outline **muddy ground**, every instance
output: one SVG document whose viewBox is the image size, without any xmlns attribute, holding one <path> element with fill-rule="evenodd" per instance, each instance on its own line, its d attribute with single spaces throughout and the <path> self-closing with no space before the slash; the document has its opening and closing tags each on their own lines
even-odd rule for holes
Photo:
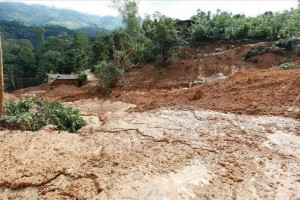
<svg viewBox="0 0 300 200">
<path fill-rule="evenodd" d="M 95 93 L 96 78 L 89 72 L 89 82 L 82 88 L 63 85 L 52 90 L 46 84 L 17 91 L 13 96 L 37 96 L 42 98 L 64 100 L 66 105 L 79 108 L 88 125 L 80 129 L 76 135 L 57 130 L 55 126 L 48 126 L 36 132 L 28 132 L 4 130 L 0 131 L 0 199 L 161 199 L 300 199 L 300 70 L 282 70 L 275 68 L 283 62 L 292 62 L 299 63 L 299 58 L 289 52 L 279 54 L 264 54 L 245 63 L 241 58 L 251 45 L 235 45 L 236 48 L 220 54 L 215 54 L 206 46 L 207 55 L 200 55 L 197 49 L 183 48 L 181 58 L 168 67 L 160 69 L 150 65 L 135 66 L 125 76 L 126 82 L 114 89 L 110 97 L 103 98 Z M 188 81 L 199 78 L 206 80 L 203 84 L 187 89 Z M 225 78 L 215 79 L 217 73 L 222 73 Z"/>
</svg>

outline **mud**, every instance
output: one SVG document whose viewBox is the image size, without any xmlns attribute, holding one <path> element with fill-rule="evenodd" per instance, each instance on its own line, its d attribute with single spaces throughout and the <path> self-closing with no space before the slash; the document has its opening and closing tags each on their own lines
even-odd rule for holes
<svg viewBox="0 0 300 200">
<path fill-rule="evenodd" d="M 264 115 L 273 115 L 286 116 L 300 119 L 300 70 L 258 69 L 241 71 L 229 76 L 225 80 L 220 80 L 210 83 L 202 84 L 192 88 L 181 88 L 169 90 L 151 89 L 147 91 L 139 90 L 131 90 L 125 91 L 121 88 L 115 89 L 112 95 L 113 99 L 135 104 L 139 106 L 134 110 L 143 111 L 170 105 L 193 109 L 208 109 L 225 112 L 231 112 L 239 114 Z"/>
<path fill-rule="evenodd" d="M 135 66 L 124 77 L 126 81 L 113 90 L 111 96 L 103 98 L 96 93 L 97 78 L 88 71 L 88 82 L 82 88 L 62 85 L 50 91 L 46 84 L 20 90 L 11 95 L 6 93 L 5 97 L 36 96 L 47 99 L 63 100 L 66 105 L 80 109 L 82 115 L 89 124 L 80 129 L 77 134 L 71 134 L 50 125 L 36 132 L 0 130 L 0 199 L 88 199 L 139 199 L 143 200 L 162 199 L 288 199 L 300 199 L 300 83 L 300 70 L 281 70 L 274 68 L 269 69 L 269 64 L 277 66 L 283 61 L 299 63 L 299 58 L 288 54 L 267 54 L 259 56 L 248 62 L 241 61 L 242 55 L 252 46 L 235 44 L 235 48 L 218 54 L 213 54 L 213 49 L 221 44 L 216 44 L 211 46 L 201 45 L 207 55 L 199 55 L 198 49 L 182 48 L 182 58 L 165 68 L 158 68 L 152 65 Z M 187 88 L 188 82 L 199 77 L 209 81 L 191 88 Z M 224 79 L 213 79 L 219 73 L 223 73 Z"/>
<path fill-rule="evenodd" d="M 69 105 L 79 107 L 86 116 L 105 107 L 106 111 L 101 113 L 102 117 L 101 123 L 91 123 L 80 130 L 78 134 L 72 134 L 49 127 L 36 132 L 6 131 L 0 132 L 0 175 L 0 199 L 8 199 L 142 199 L 246 199 L 298 199 L 300 186 L 300 153 L 300 122 L 290 118 L 266 116 L 254 116 L 227 114 L 205 110 L 184 110 L 171 107 L 161 108 L 146 112 L 127 112 L 133 105 L 117 102 L 113 103 L 101 100 L 94 99 L 75 102 Z M 110 111 L 114 111 L 115 115 L 111 115 Z"/>
</svg>

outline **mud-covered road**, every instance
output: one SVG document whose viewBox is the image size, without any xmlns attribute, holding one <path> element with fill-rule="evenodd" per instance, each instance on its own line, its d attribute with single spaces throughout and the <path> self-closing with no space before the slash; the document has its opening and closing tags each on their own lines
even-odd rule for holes
<svg viewBox="0 0 300 200">
<path fill-rule="evenodd" d="M 81 129 L 77 135 L 57 130 L 50 126 L 36 132 L 9 131 L 5 130 L 0 132 L 0 199 L 144 199 L 279 199 L 300 199 L 300 121 L 295 119 L 276 116 L 258 116 L 240 115 L 204 110 L 192 110 L 175 107 L 163 107 L 153 110 L 142 112 L 133 112 L 127 111 L 135 105 L 118 102 L 112 102 L 95 99 L 87 99 L 67 104 L 79 108 L 90 124 Z"/>
</svg>

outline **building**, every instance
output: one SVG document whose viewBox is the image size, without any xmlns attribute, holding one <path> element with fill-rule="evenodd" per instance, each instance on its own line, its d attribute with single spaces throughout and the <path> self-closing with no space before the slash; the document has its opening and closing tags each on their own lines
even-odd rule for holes
<svg viewBox="0 0 300 200">
<path fill-rule="evenodd" d="M 189 28 L 193 25 L 193 21 L 191 20 L 182 20 L 176 19 L 175 21 L 176 25 L 176 29 L 182 37 L 187 37 L 189 34 Z"/>
<path fill-rule="evenodd" d="M 61 85 L 65 84 L 66 85 L 78 85 L 78 81 L 79 79 L 77 74 L 47 74 L 48 76 L 48 83 L 51 89 L 52 88 Z"/>
</svg>

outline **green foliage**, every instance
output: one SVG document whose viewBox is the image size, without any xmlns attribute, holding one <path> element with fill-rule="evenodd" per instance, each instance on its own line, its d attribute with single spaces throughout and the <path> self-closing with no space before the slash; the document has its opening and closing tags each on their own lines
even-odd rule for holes
<svg viewBox="0 0 300 200">
<path fill-rule="evenodd" d="M 154 21 L 149 16 L 145 18 L 143 25 L 143 31 L 145 32 L 145 36 L 150 40 L 145 43 L 147 45 L 145 49 L 145 55 L 153 55 L 148 59 L 150 60 L 154 59 L 160 61 L 161 65 L 159 66 L 166 66 L 169 61 L 169 59 L 173 56 L 175 52 L 175 48 L 180 44 L 181 40 L 177 34 L 175 27 L 175 23 L 173 19 L 169 17 L 164 16 L 157 12 L 153 16 Z"/>
<path fill-rule="evenodd" d="M 287 38 L 289 39 L 281 39 L 275 43 L 275 45 L 281 48 L 284 48 L 288 50 L 292 50 L 292 45 L 293 39 L 291 38 Z"/>
<path fill-rule="evenodd" d="M 300 69 L 300 66 L 296 64 L 292 63 L 284 63 L 280 65 L 279 68 L 284 70 L 299 69 Z"/>
<path fill-rule="evenodd" d="M 64 57 L 64 61 L 63 65 L 59 68 L 58 72 L 62 73 L 69 74 L 75 71 L 80 71 L 86 69 L 88 65 L 88 58 L 83 50 L 79 49 L 71 49 L 66 52 Z"/>
<path fill-rule="evenodd" d="M 141 34 L 140 21 L 138 14 L 138 6 L 136 1 L 130 0 L 125 0 L 123 1 L 113 1 L 115 7 L 119 12 L 123 18 L 125 24 L 125 28 L 121 28 L 117 29 L 110 33 L 101 34 L 94 38 L 93 42 L 94 42 L 92 49 L 93 53 L 92 63 L 95 65 L 92 69 L 99 77 L 99 81 L 98 86 L 102 94 L 108 95 L 121 77 L 124 73 L 127 70 L 131 67 L 133 62 L 137 62 L 143 56 L 141 55 L 144 48 L 142 42 L 146 38 Z"/>
<path fill-rule="evenodd" d="M 80 71 L 78 75 L 78 86 L 82 86 L 87 80 L 87 73 L 86 75 L 85 71 Z"/>
<path fill-rule="evenodd" d="M 80 116 L 79 110 L 74 108 L 66 107 L 60 102 L 56 101 L 53 102 L 42 100 L 35 98 L 30 99 L 28 98 L 23 98 L 18 101 L 10 100 L 5 103 L 5 112 L 4 116 L 0 120 L 0 125 L 10 129 L 18 129 L 23 130 L 36 131 L 45 126 L 49 124 L 55 125 L 61 130 L 65 130 L 74 133 L 83 126 L 87 124 Z"/>
<path fill-rule="evenodd" d="M 41 43 L 47 38 L 51 36 L 56 36 L 62 33 L 66 33 L 69 36 L 73 35 L 75 31 L 74 30 L 70 30 L 64 27 L 56 26 L 46 26 L 42 27 L 30 26 L 24 25 L 23 23 L 15 21 L 0 21 L 0 23 L 1 31 L 6 39 L 14 39 L 19 40 L 24 39 L 28 40 L 32 43 L 34 47 L 38 47 L 40 42 Z M 44 35 L 42 34 L 44 29 Z"/>
<path fill-rule="evenodd" d="M 266 53 L 273 53 L 280 52 L 283 50 L 275 45 L 272 45 L 271 47 L 264 45 L 256 45 L 252 47 L 251 48 L 248 52 L 247 52 L 245 56 L 245 60 L 246 60 L 254 56 L 259 55 Z"/>
<path fill-rule="evenodd" d="M 33 86 L 40 84 L 44 81 L 47 73 L 61 73 L 66 74 L 75 73 L 87 69 L 89 65 L 89 57 L 91 53 L 91 45 L 88 36 L 82 32 L 75 33 L 72 39 L 68 34 L 64 33 L 54 36 L 45 37 L 46 34 L 49 27 L 31 27 L 32 31 L 34 34 L 36 45 L 33 45 L 30 40 L 24 39 L 17 40 L 15 39 L 7 39 L 3 40 L 4 76 L 6 90 L 15 90 L 21 88 Z M 27 29 L 23 30 L 27 32 Z"/>
<path fill-rule="evenodd" d="M 117 51 L 123 51 L 127 49 L 131 46 L 131 42 L 130 35 L 126 33 L 125 29 L 120 28 L 113 31 L 109 33 L 103 33 L 95 37 L 93 40 L 92 53 L 93 51 L 92 60 L 92 64 L 96 64 L 101 61 L 108 61 L 113 60 Z"/>
<path fill-rule="evenodd" d="M 27 25 L 56 25 L 70 29 L 76 29 L 88 27 L 102 27 L 111 30 L 117 27 L 122 25 L 121 19 L 119 17 L 109 16 L 103 16 L 103 17 L 92 15 L 84 14 L 76 11 L 70 10 L 53 8 L 45 6 L 39 5 L 30 5 L 22 3 L 12 2 L 0 2 L 1 11 L 0 14 L 0 20 L 14 21 L 18 21 L 22 22 Z"/>
<path fill-rule="evenodd" d="M 140 26 L 140 19 L 138 16 L 138 2 L 135 0 L 112 0 L 113 4 L 113 5 L 118 11 L 122 17 L 124 22 L 126 26 L 126 30 L 128 33 L 129 34 L 136 34 L 139 32 Z"/>
<path fill-rule="evenodd" d="M 212 16 L 210 12 L 206 13 L 200 10 L 198 10 L 197 14 L 192 17 L 193 25 L 190 29 L 190 40 L 192 45 L 198 45 L 200 42 L 214 40 L 241 39 L 254 39 L 265 40 L 267 39 L 272 40 L 277 39 L 278 34 L 279 35 L 288 37 L 293 36 L 300 36 L 300 8 L 287 11 L 274 13 L 270 11 L 264 13 L 255 17 L 247 17 L 244 15 L 236 14 L 238 15 L 233 15 L 227 12 L 221 12 L 219 9 L 216 14 Z"/>
<path fill-rule="evenodd" d="M 99 91 L 104 95 L 106 95 L 110 94 L 111 90 L 117 83 L 119 78 L 124 74 L 124 70 L 120 68 L 113 62 L 106 63 L 105 61 L 101 61 L 99 64 L 94 66 L 93 69 L 93 70 L 97 75 L 100 78 L 98 84 Z"/>
<path fill-rule="evenodd" d="M 48 50 L 41 56 L 43 56 L 42 59 L 43 59 L 42 62 L 46 72 L 56 72 L 60 71 L 59 69 L 63 62 L 63 56 L 61 52 L 53 50 Z"/>
</svg>

